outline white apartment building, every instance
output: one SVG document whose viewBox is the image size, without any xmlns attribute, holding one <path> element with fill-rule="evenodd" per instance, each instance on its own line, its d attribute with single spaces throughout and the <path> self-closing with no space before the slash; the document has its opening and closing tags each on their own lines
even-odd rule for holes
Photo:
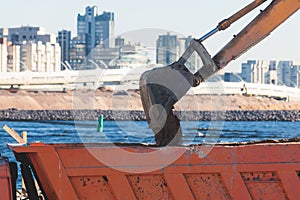
<svg viewBox="0 0 300 200">
<path fill-rule="evenodd" d="M 48 43 L 44 44 L 42 42 L 34 43 L 30 43 L 30 42 L 22 45 L 21 50 L 21 65 L 23 65 L 22 69 L 40 72 L 53 72 L 60 71 L 61 67 L 61 50 L 59 44 L 52 44 Z"/>
<path fill-rule="evenodd" d="M 266 75 L 269 70 L 269 62 L 264 60 L 259 60 L 261 61 L 257 61 L 254 72 L 255 73 L 254 78 L 254 83 L 260 83 L 265 84 L 266 82 Z"/>
<path fill-rule="evenodd" d="M 41 27 L 25 26 L 13 28 L 0 28 L 0 72 L 18 72 L 28 70 L 43 72 L 49 72 L 60 71 L 61 66 L 60 55 L 61 51 L 58 43 L 56 43 L 56 34 L 46 34 L 45 28 Z"/>
<path fill-rule="evenodd" d="M 21 49 L 20 45 L 11 45 L 7 47 L 8 56 L 7 57 L 7 72 L 20 72 L 21 70 L 21 65 L 20 61 Z"/>
<path fill-rule="evenodd" d="M 8 43 L 6 38 L 1 38 L 0 41 L 0 72 L 6 72 L 7 70 L 7 59 L 8 55 L 7 48 Z"/>
</svg>

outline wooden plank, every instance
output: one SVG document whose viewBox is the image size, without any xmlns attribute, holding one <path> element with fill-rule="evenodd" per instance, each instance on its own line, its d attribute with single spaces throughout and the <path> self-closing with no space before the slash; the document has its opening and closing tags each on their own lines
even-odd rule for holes
<svg viewBox="0 0 300 200">
<path fill-rule="evenodd" d="M 26 144 L 26 143 L 21 137 L 15 130 L 11 128 L 6 125 L 5 124 L 2 128 L 12 137 L 19 143 L 22 144 Z"/>
<path fill-rule="evenodd" d="M 22 139 L 23 139 L 26 144 L 27 142 L 27 133 L 28 132 L 24 131 L 21 133 Z"/>
</svg>

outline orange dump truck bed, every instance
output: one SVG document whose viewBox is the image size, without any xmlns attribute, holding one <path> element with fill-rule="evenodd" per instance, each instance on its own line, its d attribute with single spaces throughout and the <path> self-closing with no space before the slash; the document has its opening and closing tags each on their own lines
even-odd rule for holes
<svg viewBox="0 0 300 200">
<path fill-rule="evenodd" d="M 7 200 L 12 200 L 16 199 L 16 190 L 14 186 L 15 186 L 16 182 L 15 182 L 17 177 L 16 176 L 16 167 L 15 163 L 9 163 L 6 158 L 0 156 L 0 199 Z"/>
<path fill-rule="evenodd" d="M 113 146 L 101 144 L 92 144 L 88 145 L 78 144 L 48 144 L 38 143 L 27 146 L 11 146 L 18 160 L 22 162 L 28 162 L 34 173 L 45 196 L 50 200 L 61 199 L 123 199 L 228 199 L 300 199 L 300 143 L 287 143 L 271 143 L 240 145 L 217 145 L 212 148 L 207 146 L 172 147 L 160 148 L 138 145 L 125 145 Z"/>
</svg>

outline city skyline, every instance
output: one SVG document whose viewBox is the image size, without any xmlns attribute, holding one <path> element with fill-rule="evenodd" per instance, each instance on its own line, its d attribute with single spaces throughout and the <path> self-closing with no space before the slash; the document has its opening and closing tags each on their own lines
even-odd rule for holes
<svg viewBox="0 0 300 200">
<path fill-rule="evenodd" d="M 216 26 L 218 22 L 232 14 L 251 1 L 241 2 L 236 2 L 232 0 L 221 2 L 215 0 L 203 3 L 189 0 L 184 3 L 180 1 L 171 1 L 167 0 L 162 2 L 156 0 L 149 2 L 142 2 L 133 0 L 123 1 L 77 1 L 70 3 L 62 1 L 41 2 L 36 0 L 32 0 L 29 2 L 16 3 L 16 0 L 12 0 L 4 3 L 3 8 L 14 8 L 14 12 L 9 9 L 3 9 L 2 14 L 8 18 L 0 23 L 0 27 L 17 27 L 22 25 L 43 26 L 50 33 L 56 33 L 60 30 L 65 29 L 72 31 L 72 36 L 77 35 L 76 26 L 76 17 L 77 13 L 83 13 L 86 6 L 97 6 L 100 12 L 104 11 L 113 12 L 116 14 L 115 31 L 116 35 L 134 30 L 148 28 L 155 28 L 169 30 L 180 33 L 186 36 L 191 35 L 199 37 Z M 253 59 L 262 60 L 291 60 L 298 64 L 300 60 L 300 43 L 299 30 L 295 30 L 300 19 L 299 11 L 284 23 L 267 38 L 228 66 L 224 71 L 231 71 L 231 67 L 234 71 L 239 70 L 242 62 Z M 212 56 L 217 53 L 219 49 L 231 39 L 233 34 L 235 34 L 255 16 L 264 6 L 258 9 L 241 21 L 233 25 L 227 30 L 217 34 L 203 43 Z M 214 6 L 217 4 L 221 6 Z"/>
</svg>

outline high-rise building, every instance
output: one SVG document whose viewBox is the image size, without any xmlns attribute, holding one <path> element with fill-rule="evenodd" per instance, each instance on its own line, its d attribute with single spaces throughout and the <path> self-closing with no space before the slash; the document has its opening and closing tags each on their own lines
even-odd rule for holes
<svg viewBox="0 0 300 200">
<path fill-rule="evenodd" d="M 5 37 L 14 44 L 21 44 L 24 42 L 36 42 L 40 41 L 44 44 L 46 44 L 48 42 L 52 44 L 55 44 L 56 42 L 56 36 L 53 34 L 46 34 L 45 29 L 46 28 L 41 27 L 25 26 L 21 26 L 23 27 L 9 28 L 0 29 L 0 35 L 4 35 L 2 36 Z"/>
<path fill-rule="evenodd" d="M 1 38 L 0 41 L 0 72 L 18 72 L 21 70 L 20 65 L 20 53 L 21 53 L 20 49 L 20 45 L 13 45 L 9 42 L 8 42 L 7 38 Z"/>
<path fill-rule="evenodd" d="M 98 13 L 98 8 L 95 6 L 92 7 L 88 6 L 85 11 L 85 14 L 83 15 L 78 14 L 77 19 L 77 33 L 78 39 L 82 41 L 85 45 L 85 51 L 86 55 L 90 54 L 93 49 L 98 45 L 102 45 L 104 49 L 105 48 L 110 48 L 114 47 L 114 38 L 113 40 L 114 32 L 114 13 L 108 12 L 104 12 L 100 16 Z"/>
<path fill-rule="evenodd" d="M 71 42 L 70 59 L 70 64 L 73 69 L 78 69 L 82 68 L 80 66 L 84 64 L 85 59 L 86 61 L 85 43 L 78 37 L 74 37 Z"/>
<path fill-rule="evenodd" d="M 8 28 L 0 28 L 0 38 L 8 38 L 8 34 L 9 34 Z"/>
<path fill-rule="evenodd" d="M 293 83 L 291 83 L 291 69 L 293 65 L 292 61 L 279 61 L 277 66 L 277 70 L 278 84 L 280 85 L 293 86 Z"/>
<path fill-rule="evenodd" d="M 275 61 L 270 61 L 269 64 L 269 69 L 267 73 L 266 72 L 265 83 L 268 84 L 276 85 L 278 84 L 277 69 L 277 62 Z"/>
<path fill-rule="evenodd" d="M 169 33 L 165 34 L 167 35 L 160 35 L 157 41 L 156 46 L 156 62 L 159 63 L 157 64 L 168 65 L 174 62 L 178 59 L 179 51 L 179 43 L 178 36 L 176 35 L 172 35 Z"/>
<path fill-rule="evenodd" d="M 291 69 L 291 83 L 292 85 L 290 86 L 294 87 L 298 87 L 299 89 L 300 85 L 300 66 L 298 65 L 293 65 Z"/>
<path fill-rule="evenodd" d="M 269 63 L 266 61 L 259 61 L 249 60 L 251 61 L 247 61 L 247 63 L 242 63 L 242 71 L 241 76 L 244 81 L 254 83 L 259 83 L 263 84 L 266 83 L 267 75 L 268 70 L 269 72 Z"/>
<path fill-rule="evenodd" d="M 168 65 L 178 60 L 182 55 L 193 39 L 191 36 L 190 36 L 186 38 L 180 37 L 177 35 L 172 35 L 169 33 L 165 34 L 167 35 L 160 35 L 157 41 L 156 46 L 157 44 L 156 55 L 156 63 L 164 65 Z M 190 57 L 185 64 L 186 67 L 193 73 L 194 73 L 200 69 L 202 65 L 201 59 L 199 55 L 195 52 L 190 56 Z"/>
<path fill-rule="evenodd" d="M 277 63 L 275 60 L 271 60 L 269 63 L 269 71 L 276 71 Z"/>
<path fill-rule="evenodd" d="M 8 43 L 6 38 L 0 38 L 0 72 L 7 72 L 7 60 L 8 54 L 7 49 Z"/>
<path fill-rule="evenodd" d="M 8 50 L 7 63 L 7 72 L 20 72 L 21 68 L 20 58 L 21 52 L 21 46 L 19 45 L 11 45 L 6 49 Z"/>
<path fill-rule="evenodd" d="M 248 82 L 255 83 L 270 84 L 277 85 L 281 85 L 291 87 L 299 87 L 300 85 L 300 66 L 298 65 L 294 65 L 292 61 L 268 61 L 270 62 L 262 61 L 256 61 L 252 60 L 242 64 L 242 73 L 241 75 L 243 79 L 244 80 Z"/>
<path fill-rule="evenodd" d="M 115 46 L 117 47 L 121 47 L 125 45 L 125 39 L 119 36 L 115 39 Z"/>
<path fill-rule="evenodd" d="M 58 32 L 57 42 L 58 42 L 61 48 L 61 62 L 66 62 L 70 63 L 70 59 L 71 41 L 71 31 L 66 30 L 62 30 Z"/>
<path fill-rule="evenodd" d="M 257 61 L 256 68 L 255 74 L 256 72 L 256 74 L 254 78 L 254 83 L 259 83 L 264 84 L 266 83 L 266 79 L 267 73 L 269 70 L 269 62 L 265 60 L 259 60 L 261 61 Z"/>
<path fill-rule="evenodd" d="M 104 62 L 106 66 L 113 60 L 119 58 L 120 54 L 120 48 L 102 48 L 99 46 L 97 46 L 94 50 L 93 54 L 92 54 L 87 57 L 89 60 L 93 60 L 94 62 L 98 64 L 98 66 L 102 66 Z"/>
<path fill-rule="evenodd" d="M 256 63 L 256 61 L 254 60 L 249 60 L 245 63 L 242 63 L 242 71 L 241 76 L 243 80 L 250 83 L 251 82 L 253 82 L 253 73 L 254 67 Z"/>
</svg>

